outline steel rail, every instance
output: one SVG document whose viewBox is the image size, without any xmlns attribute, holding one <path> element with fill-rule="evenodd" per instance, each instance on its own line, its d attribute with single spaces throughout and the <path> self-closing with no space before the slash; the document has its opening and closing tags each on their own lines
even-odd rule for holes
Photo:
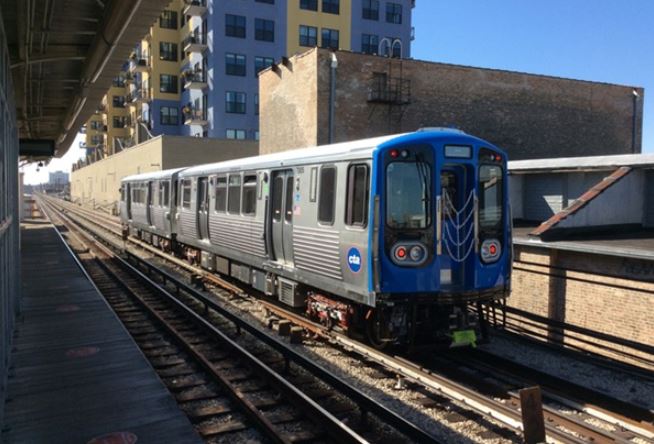
<svg viewBox="0 0 654 444">
<path fill-rule="evenodd" d="M 204 304 L 205 308 L 210 308 L 237 326 L 281 353 L 287 361 L 291 361 L 304 368 L 349 398 L 358 405 L 363 414 L 371 413 L 403 434 L 419 442 L 438 443 L 437 439 L 394 412 L 388 409 L 327 370 L 290 348 L 283 342 L 258 329 L 222 307 L 215 302 L 172 275 L 160 269 L 130 252 L 127 252 L 129 259 L 146 268 L 149 273 L 155 272 L 162 278 L 165 284 L 171 284 Z M 326 424 L 326 432 L 337 434 L 338 442 L 366 442 L 366 441 L 288 382 L 280 374 L 268 375 L 272 384 L 280 384 L 279 390 L 290 397 L 305 398 L 312 404 L 305 407 L 316 415 L 321 415 L 323 410 L 330 418 L 330 424 Z M 141 280 L 163 295 L 194 319 L 198 323 L 216 335 L 221 336 L 243 350 L 244 353 L 250 354 L 240 346 L 227 337 L 209 322 L 160 285 L 144 274 L 134 266 L 113 253 L 115 259 L 139 276 Z M 112 251 L 88 234 L 83 233 L 104 250 Z M 249 356 L 256 361 L 254 366 L 266 366 L 253 355 Z M 360 441 L 353 441 L 352 436 L 357 436 Z"/>
</svg>

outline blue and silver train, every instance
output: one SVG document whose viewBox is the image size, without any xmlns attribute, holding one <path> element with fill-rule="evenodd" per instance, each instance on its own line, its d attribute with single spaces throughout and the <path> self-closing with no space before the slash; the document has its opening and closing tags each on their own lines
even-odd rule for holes
<svg viewBox="0 0 654 444">
<path fill-rule="evenodd" d="M 126 235 L 134 236 L 208 269 L 242 282 L 281 303 L 304 311 L 310 317 L 354 335 L 365 335 L 374 346 L 444 343 L 457 344 L 474 342 L 481 324 L 474 313 L 482 313 L 481 304 L 506 298 L 509 294 L 512 254 L 506 153 L 485 141 L 456 130 L 431 129 L 405 134 L 395 135 L 127 177 L 121 183 L 121 213 Z"/>
</svg>

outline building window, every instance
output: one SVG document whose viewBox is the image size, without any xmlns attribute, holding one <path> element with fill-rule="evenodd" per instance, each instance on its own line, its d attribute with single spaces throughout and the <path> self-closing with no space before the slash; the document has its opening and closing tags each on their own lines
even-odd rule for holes
<svg viewBox="0 0 654 444">
<path fill-rule="evenodd" d="M 255 77 L 257 76 L 259 72 L 271 66 L 274 62 L 273 58 L 256 56 L 255 59 Z"/>
<path fill-rule="evenodd" d="M 393 37 L 387 37 L 391 42 L 391 57 L 396 58 L 401 58 L 402 56 L 402 43 L 400 39 Z"/>
<path fill-rule="evenodd" d="M 245 55 L 229 53 L 226 53 L 225 61 L 226 71 L 226 75 L 242 76 L 246 76 L 246 59 Z"/>
<path fill-rule="evenodd" d="M 160 60 L 169 61 L 174 61 L 174 62 L 178 61 L 178 52 L 176 43 L 164 42 L 160 42 Z"/>
<path fill-rule="evenodd" d="M 255 2 L 271 4 L 273 4 L 276 2 L 273 0 L 255 0 Z"/>
<path fill-rule="evenodd" d="M 318 9 L 318 0 L 300 0 L 300 9 L 315 11 L 319 10 Z"/>
<path fill-rule="evenodd" d="M 226 139 L 237 140 L 245 140 L 246 138 L 246 131 L 242 129 L 227 129 L 226 132 Z"/>
<path fill-rule="evenodd" d="M 257 130 L 255 130 L 254 133 L 254 140 L 259 141 L 260 139 L 259 135 L 259 131 Z"/>
<path fill-rule="evenodd" d="M 175 94 L 178 93 L 178 76 L 166 74 L 160 74 L 160 93 L 171 93 Z"/>
<path fill-rule="evenodd" d="M 246 18 L 243 16 L 228 14 L 226 14 L 225 35 L 231 37 L 246 38 Z"/>
<path fill-rule="evenodd" d="M 255 40 L 274 42 L 274 21 L 270 20 L 260 19 L 255 19 Z"/>
<path fill-rule="evenodd" d="M 229 175 L 228 198 L 228 213 L 233 214 L 240 214 L 241 192 L 241 177 L 238 173 Z"/>
<path fill-rule="evenodd" d="M 386 22 L 391 23 L 398 24 L 402 24 L 402 5 L 395 3 L 386 3 Z"/>
<path fill-rule="evenodd" d="M 243 180 L 242 207 L 242 213 L 245 215 L 255 215 L 256 211 L 256 201 L 257 179 L 257 175 L 245 175 Z"/>
<path fill-rule="evenodd" d="M 319 196 L 318 201 L 318 222 L 325 224 L 332 225 L 334 221 L 336 182 L 336 168 L 332 166 L 322 167 L 320 171 Z"/>
<path fill-rule="evenodd" d="M 340 31 L 326 28 L 322 28 L 322 41 L 321 47 L 324 48 L 339 49 L 339 32 Z"/>
<path fill-rule="evenodd" d="M 365 164 L 351 165 L 348 169 L 347 194 L 346 205 L 346 217 L 345 221 L 347 225 L 365 227 L 367 223 L 369 187 L 368 172 L 368 166 Z"/>
<path fill-rule="evenodd" d="M 363 0 L 362 18 L 369 20 L 375 20 L 375 21 L 379 20 L 379 0 Z"/>
<path fill-rule="evenodd" d="M 255 93 L 254 98 L 254 111 L 255 115 L 259 115 L 259 94 L 257 93 Z"/>
<path fill-rule="evenodd" d="M 300 25 L 299 42 L 300 46 L 314 47 L 317 46 L 317 28 L 315 27 Z"/>
<path fill-rule="evenodd" d="M 229 113 L 245 114 L 246 110 L 246 94 L 243 92 L 239 92 L 228 91 L 226 94 L 226 112 Z"/>
<path fill-rule="evenodd" d="M 323 0 L 322 3 L 322 12 L 326 13 L 335 14 L 339 14 L 339 12 L 340 0 Z"/>
<path fill-rule="evenodd" d="M 377 35 L 362 34 L 361 52 L 367 54 L 378 54 L 379 38 Z"/>
<path fill-rule="evenodd" d="M 123 96 L 113 96 L 112 99 L 112 103 L 113 107 L 120 108 L 124 108 L 125 104 L 125 97 Z"/>
<path fill-rule="evenodd" d="M 177 12 L 169 10 L 164 10 L 161 15 L 159 20 L 160 28 L 169 29 L 177 29 Z"/>
<path fill-rule="evenodd" d="M 179 125 L 179 112 L 176 107 L 172 107 L 162 106 L 160 109 L 160 119 L 161 125 Z"/>
<path fill-rule="evenodd" d="M 127 116 L 114 116 L 113 119 L 113 128 L 125 128 L 127 124 Z"/>
<path fill-rule="evenodd" d="M 216 179 L 215 198 L 215 211 L 224 213 L 226 211 L 227 191 L 227 181 L 226 177 L 219 177 Z"/>
</svg>

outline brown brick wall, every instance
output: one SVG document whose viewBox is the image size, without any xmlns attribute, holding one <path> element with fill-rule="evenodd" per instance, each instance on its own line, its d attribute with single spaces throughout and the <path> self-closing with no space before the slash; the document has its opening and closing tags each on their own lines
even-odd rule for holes
<svg viewBox="0 0 654 444">
<path fill-rule="evenodd" d="M 415 130 L 421 127 L 453 126 L 485 139 L 507 150 L 512 159 L 517 159 L 631 153 L 633 102 L 632 87 L 511 72 L 411 60 L 390 59 L 347 52 L 337 52 L 338 61 L 336 103 L 335 142 Z M 265 153 L 327 143 L 329 90 L 330 53 L 326 50 L 315 49 L 291 59 L 291 68 L 281 65 L 278 71 L 269 70 L 261 75 L 260 84 L 261 110 L 261 152 Z M 401 77 L 411 81 L 411 103 L 404 106 L 369 103 L 368 95 L 374 73 L 383 73 L 391 77 Z M 636 152 L 640 152 L 642 117 L 643 90 L 638 88 Z"/>
<path fill-rule="evenodd" d="M 509 306 L 599 332 L 654 346 L 654 268 L 652 262 L 618 257 L 595 255 L 516 245 L 511 297 L 506 301 Z M 616 353 L 605 352 L 604 347 L 608 345 L 619 351 L 630 353 L 652 359 L 651 357 L 622 346 L 618 346 L 594 339 L 590 340 L 596 345 L 584 344 L 573 339 L 576 335 L 565 335 L 566 343 L 580 346 L 589 350 L 636 363 Z M 547 333 L 551 337 L 560 337 L 561 332 L 550 329 Z M 524 327 L 525 323 L 518 323 Z"/>
</svg>

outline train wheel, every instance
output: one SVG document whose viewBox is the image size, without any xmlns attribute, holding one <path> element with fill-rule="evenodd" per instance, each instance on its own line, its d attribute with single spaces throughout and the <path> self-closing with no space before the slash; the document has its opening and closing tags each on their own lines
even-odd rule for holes
<svg viewBox="0 0 654 444">
<path fill-rule="evenodd" d="M 366 337 L 370 345 L 374 348 L 378 350 L 382 350 L 386 349 L 389 345 L 389 341 L 382 339 L 380 333 L 380 323 L 378 319 L 378 314 L 376 310 L 372 310 L 372 313 L 366 317 L 365 323 L 366 327 Z"/>
</svg>

